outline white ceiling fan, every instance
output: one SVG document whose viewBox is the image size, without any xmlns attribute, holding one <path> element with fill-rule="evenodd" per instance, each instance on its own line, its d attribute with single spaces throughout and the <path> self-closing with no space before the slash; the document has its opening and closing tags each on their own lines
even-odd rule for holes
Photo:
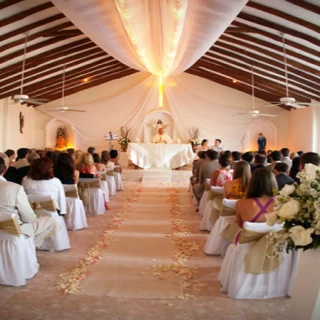
<svg viewBox="0 0 320 320">
<path fill-rule="evenodd" d="M 270 114 L 260 113 L 260 111 L 256 109 L 255 108 L 255 101 L 254 88 L 255 90 L 254 83 L 254 74 L 253 65 L 251 68 L 251 74 L 252 98 L 252 109 L 248 112 L 237 113 L 237 115 L 249 115 L 253 117 L 276 117 L 276 115 Z"/>
<path fill-rule="evenodd" d="M 64 101 L 65 95 L 64 96 L 65 86 L 65 67 L 63 64 L 63 69 L 62 86 L 62 93 L 61 106 L 56 109 L 51 110 L 49 111 L 54 111 L 62 113 L 67 112 L 86 112 L 86 110 L 72 109 L 66 106 L 65 105 Z"/>
<path fill-rule="evenodd" d="M 280 106 L 292 107 L 296 109 L 305 108 L 306 106 L 315 105 L 319 105 L 320 107 L 320 103 L 316 103 L 298 102 L 294 97 L 290 97 L 289 94 L 288 74 L 287 67 L 287 60 L 285 42 L 285 37 L 284 33 L 281 33 L 283 46 L 284 63 L 285 71 L 285 78 L 286 92 L 286 96 L 279 99 L 281 100 L 274 102 L 272 102 L 265 107 L 269 107 Z"/>
<path fill-rule="evenodd" d="M 30 99 L 28 95 L 23 93 L 24 79 L 25 65 L 27 46 L 27 34 L 25 37 L 25 42 L 23 58 L 22 71 L 21 81 L 20 94 L 17 94 L 13 96 L 13 100 L 16 102 L 23 103 L 23 102 L 33 104 L 39 105 L 44 104 L 44 103 L 50 101 L 47 99 L 43 99 L 31 98 Z"/>
</svg>

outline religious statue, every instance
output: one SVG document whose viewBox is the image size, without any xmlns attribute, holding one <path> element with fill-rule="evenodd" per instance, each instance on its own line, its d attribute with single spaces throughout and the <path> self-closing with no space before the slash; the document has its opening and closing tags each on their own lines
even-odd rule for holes
<svg viewBox="0 0 320 320">
<path fill-rule="evenodd" d="M 168 126 L 169 125 L 165 125 L 161 122 L 163 121 L 159 119 L 156 124 L 151 124 L 152 127 L 156 129 L 157 133 L 160 128 L 162 129 L 166 129 Z"/>
<path fill-rule="evenodd" d="M 19 114 L 20 133 L 23 133 L 24 123 L 25 119 L 22 113 L 21 111 Z"/>
<path fill-rule="evenodd" d="M 59 127 L 57 132 L 56 145 L 56 149 L 61 150 L 66 148 L 67 146 L 66 140 L 66 136 L 65 129 L 63 127 Z"/>
</svg>

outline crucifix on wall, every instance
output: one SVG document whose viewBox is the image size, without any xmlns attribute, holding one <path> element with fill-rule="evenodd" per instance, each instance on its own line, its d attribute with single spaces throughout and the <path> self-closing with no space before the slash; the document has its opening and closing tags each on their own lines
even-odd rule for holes
<svg viewBox="0 0 320 320">
<path fill-rule="evenodd" d="M 23 133 L 24 123 L 25 119 L 23 114 L 22 113 L 21 111 L 19 114 L 19 123 L 20 133 Z"/>
</svg>

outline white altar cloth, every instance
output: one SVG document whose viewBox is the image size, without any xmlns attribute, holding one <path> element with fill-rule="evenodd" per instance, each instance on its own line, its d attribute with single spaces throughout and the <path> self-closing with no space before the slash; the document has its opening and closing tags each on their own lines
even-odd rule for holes
<svg viewBox="0 0 320 320">
<path fill-rule="evenodd" d="M 127 152 L 128 154 L 128 159 L 132 161 L 136 165 L 141 168 L 146 169 L 154 168 L 167 169 L 172 169 L 177 168 L 189 163 L 193 160 L 193 153 L 192 148 L 190 144 L 161 144 L 139 143 L 129 143 Z"/>
</svg>

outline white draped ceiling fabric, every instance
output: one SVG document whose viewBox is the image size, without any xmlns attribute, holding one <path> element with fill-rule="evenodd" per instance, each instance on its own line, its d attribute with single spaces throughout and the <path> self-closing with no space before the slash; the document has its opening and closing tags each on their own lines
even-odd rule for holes
<svg viewBox="0 0 320 320">
<path fill-rule="evenodd" d="M 51 0 L 55 5 L 85 34 L 101 48 L 118 60 L 136 70 L 151 73 L 149 77 L 143 81 L 138 83 L 129 90 L 115 97 L 93 104 L 75 106 L 87 110 L 94 121 L 94 125 L 88 121 L 88 114 L 79 114 L 69 113 L 61 114 L 59 118 L 73 124 L 78 130 L 80 147 L 84 148 L 94 143 L 93 138 L 112 130 L 118 133 L 120 126 L 126 125 L 132 127 L 132 138 L 142 137 L 143 121 L 148 114 L 158 103 L 159 76 L 164 78 L 164 90 L 174 122 L 180 138 L 188 139 L 188 128 L 195 126 L 201 128 L 203 137 L 208 137 L 217 132 L 212 130 L 213 126 L 220 129 L 222 121 L 230 119 L 230 115 L 236 111 L 231 108 L 221 107 L 205 101 L 189 88 L 183 87 L 175 81 L 175 77 L 193 65 L 216 41 L 246 4 L 248 0 L 97 0 L 93 1 L 83 0 Z M 248 119 L 233 123 L 237 123 L 234 129 L 224 129 L 220 136 L 227 134 L 226 141 L 232 142 L 236 150 L 241 147 L 241 137 Z M 56 113 L 48 112 L 45 106 L 40 108 L 56 117 Z M 166 85 L 175 82 L 174 86 Z"/>
</svg>

